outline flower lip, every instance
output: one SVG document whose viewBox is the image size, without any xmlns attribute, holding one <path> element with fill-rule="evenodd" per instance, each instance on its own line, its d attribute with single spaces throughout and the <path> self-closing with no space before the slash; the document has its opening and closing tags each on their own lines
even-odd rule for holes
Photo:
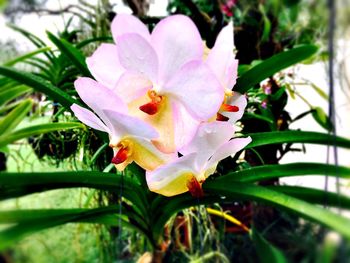
<svg viewBox="0 0 350 263">
<path fill-rule="evenodd" d="M 139 109 L 144 112 L 150 115 L 154 115 L 159 112 L 159 110 L 161 106 L 163 100 L 163 96 L 158 95 L 155 90 L 149 90 L 148 93 L 148 95 L 151 100 L 151 102 L 145 104 L 140 106 Z"/>
<path fill-rule="evenodd" d="M 200 198 L 204 196 L 204 193 L 202 187 L 203 180 L 199 181 L 193 175 L 192 179 L 187 182 L 187 186 L 190 193 L 193 197 Z"/>
<path fill-rule="evenodd" d="M 128 147 L 121 147 L 115 156 L 112 158 L 111 163 L 116 164 L 120 164 L 124 162 L 128 159 L 129 155 Z"/>
</svg>

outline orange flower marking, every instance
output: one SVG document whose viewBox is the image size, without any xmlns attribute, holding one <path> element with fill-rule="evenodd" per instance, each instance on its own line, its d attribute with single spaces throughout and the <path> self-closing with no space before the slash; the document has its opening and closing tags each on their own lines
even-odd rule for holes
<svg viewBox="0 0 350 263">
<path fill-rule="evenodd" d="M 224 102 L 221 106 L 220 110 L 222 111 L 229 112 L 237 112 L 239 111 L 239 107 L 237 106 L 226 104 Z"/>
<path fill-rule="evenodd" d="M 116 164 L 120 164 L 126 161 L 128 158 L 130 154 L 128 148 L 129 147 L 119 146 L 117 147 L 121 147 L 115 156 L 112 158 L 111 163 Z"/>
<path fill-rule="evenodd" d="M 155 114 L 159 111 L 163 97 L 159 95 L 153 90 L 149 90 L 148 93 L 148 95 L 151 100 L 151 102 L 145 104 L 139 107 L 140 110 L 150 115 L 154 115 Z"/>
<path fill-rule="evenodd" d="M 203 181 L 198 182 L 196 178 L 193 176 L 191 180 L 187 183 L 187 188 L 188 186 L 189 191 L 193 197 L 199 198 L 204 196 L 204 191 L 203 193 L 202 185 Z"/>
<path fill-rule="evenodd" d="M 219 121 L 228 121 L 229 119 L 229 118 L 225 116 L 220 113 L 217 113 L 217 115 L 216 120 Z"/>
</svg>

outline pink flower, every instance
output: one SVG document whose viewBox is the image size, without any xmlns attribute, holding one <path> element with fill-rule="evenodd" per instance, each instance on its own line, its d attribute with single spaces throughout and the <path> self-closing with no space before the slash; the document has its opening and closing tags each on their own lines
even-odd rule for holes
<svg viewBox="0 0 350 263">
<path fill-rule="evenodd" d="M 238 60 L 235 59 L 234 48 L 233 23 L 231 22 L 221 30 L 216 40 L 214 47 L 210 51 L 206 60 L 206 64 L 211 68 L 219 80 L 225 94 L 225 98 L 217 116 L 217 120 L 224 121 L 228 121 L 233 124 L 234 123 L 243 116 L 244 110 L 247 104 L 247 101 L 244 95 L 232 91 L 237 79 Z"/>
<path fill-rule="evenodd" d="M 95 113 L 80 106 L 75 104 L 72 105 L 71 108 L 77 118 L 87 125 L 95 129 L 108 133 L 110 138 L 110 145 L 116 153 L 111 163 L 115 163 L 118 170 L 122 170 L 130 163 L 134 161 L 146 170 L 152 170 L 169 160 L 172 157 L 161 153 L 154 147 L 150 140 L 158 137 L 158 134 L 153 127 L 142 121 L 134 117 L 129 116 L 127 106 L 114 92 L 93 80 L 89 78 L 78 78 L 74 84 L 77 91 L 80 97 Z"/>
<path fill-rule="evenodd" d="M 173 161 L 159 167 L 155 170 L 146 173 L 146 178 L 149 189 L 154 192 L 167 196 L 174 196 L 189 191 L 196 197 L 200 197 L 204 194 L 201 188 L 202 183 L 212 174 L 215 172 L 218 162 L 223 159 L 238 152 L 251 142 L 251 138 L 238 138 L 230 140 L 234 133 L 234 129 L 231 124 L 224 122 L 219 122 L 215 121 L 210 123 L 202 123 L 190 144 L 183 148 L 181 152 L 183 156 Z"/>
<path fill-rule="evenodd" d="M 145 121 L 154 127 L 159 133 L 160 137 L 152 142 L 161 150 L 168 153 L 179 149 L 190 141 L 201 121 L 206 121 L 218 111 L 224 98 L 221 85 L 209 67 L 202 61 L 203 51 L 203 44 L 199 33 L 195 25 L 188 17 L 181 15 L 170 16 L 160 21 L 156 26 L 151 34 L 143 23 L 133 16 L 120 14 L 112 21 L 112 32 L 116 45 L 110 44 L 101 46 L 87 61 L 90 70 L 96 79 L 116 92 L 128 105 L 129 113 Z"/>
</svg>

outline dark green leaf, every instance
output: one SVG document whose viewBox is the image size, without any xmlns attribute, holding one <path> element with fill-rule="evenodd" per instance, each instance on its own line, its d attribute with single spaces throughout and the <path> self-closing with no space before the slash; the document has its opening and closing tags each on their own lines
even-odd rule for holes
<svg viewBox="0 0 350 263">
<path fill-rule="evenodd" d="M 16 84 L 16 85 L 5 88 L 0 90 L 0 105 L 3 105 L 12 100 L 32 90 L 30 87 L 24 85 L 20 85 Z"/>
<path fill-rule="evenodd" d="M 254 227 L 252 230 L 252 238 L 255 245 L 257 249 L 258 255 L 261 263 L 286 263 L 287 261 L 283 253 L 278 249 L 274 246 L 272 245 L 259 233 L 257 231 Z"/>
<path fill-rule="evenodd" d="M 306 143 L 326 145 L 334 145 L 345 148 L 350 148 L 350 140 L 342 137 L 329 135 L 324 133 L 313 132 L 297 131 L 278 131 L 276 132 L 266 132 L 246 134 L 243 136 L 249 136 L 252 138 L 252 142 L 245 148 L 250 148 L 260 146 L 272 144 L 287 143 Z"/>
<path fill-rule="evenodd" d="M 287 51 L 282 52 L 271 57 L 265 60 L 244 73 L 238 78 L 234 90 L 239 92 L 243 94 L 252 87 L 257 84 L 269 77 L 282 70 L 306 59 L 313 55 L 317 52 L 318 48 L 313 45 L 304 45 L 292 49 Z"/>
<path fill-rule="evenodd" d="M 50 50 L 50 47 L 44 47 L 28 53 L 18 57 L 12 60 L 5 63 L 4 66 L 12 66 L 20 62 L 22 62 L 40 53 L 46 52 L 46 51 Z"/>
<path fill-rule="evenodd" d="M 79 49 L 78 49 L 64 39 L 60 39 L 56 37 L 56 36 L 49 32 L 47 32 L 47 34 L 49 38 L 63 54 L 67 56 L 76 67 L 84 76 L 91 77 L 90 71 L 88 69 L 85 60 L 86 59 Z"/>
<path fill-rule="evenodd" d="M 83 124 L 75 122 L 68 122 L 64 123 L 52 123 L 36 125 L 18 130 L 10 134 L 4 134 L 0 135 L 0 148 L 5 146 L 15 141 L 22 139 L 27 138 L 31 136 L 38 135 L 54 131 L 70 129 L 81 129 L 86 127 Z"/>
<path fill-rule="evenodd" d="M 44 79 L 29 73 L 23 72 L 13 68 L 5 67 L 0 66 L 0 74 L 13 79 L 34 89 L 47 95 L 52 99 L 57 101 L 64 106 L 68 108 L 74 103 L 81 104 L 76 100 L 74 99 L 65 92 L 61 90 L 54 86 Z"/>
</svg>

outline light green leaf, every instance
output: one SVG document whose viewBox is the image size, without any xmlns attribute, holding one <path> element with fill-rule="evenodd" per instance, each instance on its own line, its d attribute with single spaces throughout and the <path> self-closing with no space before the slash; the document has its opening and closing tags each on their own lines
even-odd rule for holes
<svg viewBox="0 0 350 263">
<path fill-rule="evenodd" d="M 320 126 L 328 131 L 330 131 L 331 130 L 333 126 L 331 121 L 327 115 L 321 107 L 314 107 L 312 110 L 312 115 L 315 120 Z"/>
<path fill-rule="evenodd" d="M 4 63 L 4 66 L 12 66 L 20 62 L 22 62 L 36 55 L 50 50 L 50 47 L 44 47 L 28 53 L 18 57 L 10 61 Z"/>
<path fill-rule="evenodd" d="M 234 90 L 239 92 L 243 94 L 244 93 L 255 85 L 259 83 L 269 77 L 280 71 L 304 60 L 310 57 L 316 53 L 318 49 L 315 45 L 304 45 L 292 49 L 287 51 L 282 52 L 271 57 L 265 60 L 244 73 L 238 78 Z"/>
<path fill-rule="evenodd" d="M 16 107 L 4 117 L 0 120 L 0 132 L 1 136 L 3 136 L 8 133 L 15 129 L 20 122 L 25 118 L 27 114 L 30 110 L 32 106 L 32 101 L 31 99 L 27 99 L 23 101 Z"/>
<path fill-rule="evenodd" d="M 1 106 L 14 99 L 32 90 L 30 87 L 23 85 L 14 84 L 16 85 L 12 86 L 2 89 L 0 89 L 0 104 Z"/>
</svg>

